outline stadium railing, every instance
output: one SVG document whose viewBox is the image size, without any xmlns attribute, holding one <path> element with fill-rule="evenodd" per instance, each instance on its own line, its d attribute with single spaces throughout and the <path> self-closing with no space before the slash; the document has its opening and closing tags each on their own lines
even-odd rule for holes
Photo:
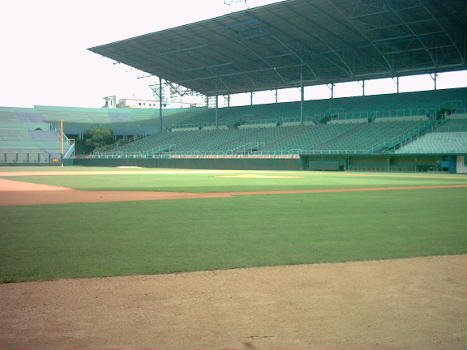
<svg viewBox="0 0 467 350">
<path fill-rule="evenodd" d="M 385 153 L 393 153 L 396 149 L 401 147 L 406 144 L 413 141 L 423 135 L 428 131 L 433 129 L 438 123 L 436 120 L 430 120 L 425 122 L 414 130 L 410 130 L 403 134 L 390 140 L 380 143 L 375 144 L 369 149 L 374 153 L 383 151 Z"/>
<path fill-rule="evenodd" d="M 0 151 L 0 164 L 61 164 L 61 156 L 59 152 L 55 153 L 51 153 L 38 151 L 13 150 L 9 151 Z"/>
</svg>

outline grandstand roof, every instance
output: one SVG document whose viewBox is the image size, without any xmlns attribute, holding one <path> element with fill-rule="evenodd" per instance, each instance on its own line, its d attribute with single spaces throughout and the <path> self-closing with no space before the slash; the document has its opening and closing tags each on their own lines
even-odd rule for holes
<svg viewBox="0 0 467 350">
<path fill-rule="evenodd" d="M 91 48 L 91 51 L 207 95 L 237 93 L 300 86 L 300 71 L 305 85 L 312 85 L 378 78 L 466 69 L 466 1 L 462 0 L 289 0 L 218 17 Z"/>
</svg>

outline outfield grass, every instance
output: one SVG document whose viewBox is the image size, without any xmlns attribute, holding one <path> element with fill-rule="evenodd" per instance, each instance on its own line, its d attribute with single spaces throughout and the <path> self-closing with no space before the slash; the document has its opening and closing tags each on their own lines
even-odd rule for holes
<svg viewBox="0 0 467 350">
<path fill-rule="evenodd" d="M 125 169 L 118 167 L 92 167 L 70 166 L 63 167 L 61 166 L 51 166 L 45 165 L 43 166 L 1 166 L 0 171 L 16 172 L 25 171 L 81 171 L 90 170 L 88 169 L 97 170 L 106 170 Z M 142 168 L 134 168 L 134 170 L 140 169 Z"/>
<path fill-rule="evenodd" d="M 213 171 L 205 173 L 194 172 L 189 174 L 177 173 L 164 173 L 164 169 L 152 174 L 105 174 L 89 175 L 15 176 L 10 179 L 30 182 L 69 187 L 84 190 L 127 190 L 160 191 L 205 192 L 242 191 L 293 189 L 334 188 L 394 186 L 410 186 L 466 184 L 466 177 L 462 175 L 438 174 L 412 174 L 364 173 L 285 171 Z M 74 170 L 78 172 L 87 169 L 79 168 Z M 137 169 L 136 172 L 144 172 L 144 169 Z M 117 170 L 113 170 L 122 173 L 122 169 Z M 96 170 L 94 167 L 88 170 Z M 247 176 L 258 176 L 253 178 Z"/>
<path fill-rule="evenodd" d="M 466 188 L 461 188 L 407 190 L 243 196 L 238 197 L 107 203 L 98 203 L 0 207 L 0 281 L 4 282 L 59 278 L 161 273 L 254 266 L 327 262 L 466 253 Z"/>
</svg>

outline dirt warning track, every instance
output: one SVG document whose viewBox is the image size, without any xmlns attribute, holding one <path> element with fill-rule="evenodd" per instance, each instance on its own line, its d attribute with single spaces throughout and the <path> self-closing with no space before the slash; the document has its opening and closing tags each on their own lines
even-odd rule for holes
<svg viewBox="0 0 467 350">
<path fill-rule="evenodd" d="M 217 192 L 194 193 L 192 192 L 169 192 L 147 191 L 87 191 L 79 190 L 63 187 L 23 182 L 6 179 L 0 179 L 0 205 L 30 205 L 70 203 L 104 202 L 127 201 L 156 200 L 178 199 L 185 198 L 201 198 L 228 197 L 242 195 L 275 194 L 300 193 L 346 192 L 355 191 L 401 190 L 409 190 L 437 188 L 467 187 L 467 185 L 446 185 L 412 186 L 374 187 L 338 188 L 324 189 L 273 190 L 259 191 Z"/>
</svg>

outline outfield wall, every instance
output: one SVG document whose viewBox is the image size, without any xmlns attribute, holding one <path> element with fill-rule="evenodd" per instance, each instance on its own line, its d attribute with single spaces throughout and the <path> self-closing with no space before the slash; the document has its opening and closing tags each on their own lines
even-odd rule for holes
<svg viewBox="0 0 467 350">
<path fill-rule="evenodd" d="M 65 165 L 96 166 L 112 167 L 117 166 L 135 166 L 157 168 L 215 169 L 260 170 L 316 170 L 339 171 L 363 171 L 396 172 L 419 172 L 434 171 L 439 172 L 443 171 L 453 173 L 465 173 L 465 157 L 456 155 L 356 155 L 349 156 L 337 155 L 304 155 L 297 159 L 254 159 L 250 158 L 238 159 L 211 159 L 207 158 L 193 159 L 83 159 L 75 159 L 65 160 Z M 461 157 L 464 161 L 463 166 L 459 166 Z"/>
<path fill-rule="evenodd" d="M 224 169 L 247 170 L 301 170 L 301 159 L 217 159 L 199 158 L 201 159 L 77 159 L 65 160 L 65 165 L 98 166 L 110 167 L 117 166 L 135 166 L 157 168 L 173 168 L 196 169 Z"/>
</svg>

